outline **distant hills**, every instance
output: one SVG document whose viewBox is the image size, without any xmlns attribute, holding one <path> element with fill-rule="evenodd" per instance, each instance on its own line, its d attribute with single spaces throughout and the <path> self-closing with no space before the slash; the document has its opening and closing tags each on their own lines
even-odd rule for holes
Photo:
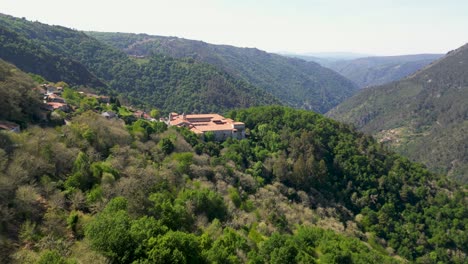
<svg viewBox="0 0 468 264">
<path fill-rule="evenodd" d="M 361 88 L 366 87 L 380 85 L 399 80 L 418 71 L 444 55 L 442 54 L 423 54 L 392 56 L 372 56 L 363 54 L 349 53 L 342 52 L 340 53 L 319 53 L 297 54 L 291 54 L 285 53 L 286 56 L 303 59 L 303 60 L 316 62 L 323 66 L 331 69 L 337 72 L 352 81 Z"/>
<path fill-rule="evenodd" d="M 430 168 L 441 173 L 447 173 L 452 177 L 468 183 L 468 62 L 468 45 L 465 45 L 456 50 L 449 52 L 446 56 L 413 75 L 400 81 L 381 86 L 364 89 L 357 94 L 329 112 L 327 115 L 338 120 L 354 124 L 363 131 L 375 134 L 382 142 L 386 142 L 399 152 L 425 164 Z"/>
<path fill-rule="evenodd" d="M 321 64 L 341 74 L 355 83 L 360 87 L 366 87 L 380 85 L 399 80 L 412 74 L 428 65 L 443 56 L 442 54 L 419 54 L 415 55 L 391 56 L 381 56 L 360 58 L 351 60 L 337 61 L 322 61 Z"/>
<path fill-rule="evenodd" d="M 371 57 L 373 55 L 368 54 L 349 52 L 319 52 L 297 53 L 283 52 L 279 52 L 279 54 L 290 57 L 302 59 L 308 61 L 316 62 L 323 66 L 327 67 L 326 65 L 333 62 L 340 61 L 346 61 L 361 58 L 367 57 Z"/>
<path fill-rule="evenodd" d="M 353 94 L 357 90 L 357 86 L 342 76 L 316 63 L 269 53 L 254 48 L 241 48 L 224 45 L 214 45 L 203 42 L 173 37 L 165 37 L 142 34 L 112 33 L 86 32 L 91 36 L 112 46 L 119 49 L 132 56 L 151 56 L 151 54 L 157 54 L 179 58 L 190 58 L 196 61 L 213 65 L 218 69 L 226 72 L 233 76 L 249 83 L 271 94 L 280 100 L 282 104 L 324 113 Z"/>
<path fill-rule="evenodd" d="M 144 59 L 132 58 L 123 52 L 78 31 L 59 26 L 51 26 L 37 22 L 32 22 L 6 15 L 0 15 L 0 57 L 16 65 L 22 70 L 40 75 L 51 81 L 63 80 L 71 85 L 81 85 L 93 87 L 107 93 L 119 93 L 128 103 L 159 108 L 164 111 L 193 112 L 221 112 L 235 108 L 269 104 L 280 104 L 280 101 L 273 96 L 243 80 L 235 77 L 208 64 L 188 59 L 176 59 L 158 55 L 149 56 Z"/>
</svg>

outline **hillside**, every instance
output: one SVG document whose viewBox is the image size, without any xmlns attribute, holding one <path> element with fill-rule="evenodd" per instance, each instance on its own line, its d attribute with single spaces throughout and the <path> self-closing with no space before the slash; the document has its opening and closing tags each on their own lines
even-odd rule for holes
<svg viewBox="0 0 468 264">
<path fill-rule="evenodd" d="M 3 16 L 0 13 L 0 58 L 12 63 L 26 72 L 34 73 L 42 76 L 48 80 L 55 82 L 64 81 L 72 85 L 83 85 L 95 87 L 101 87 L 106 86 L 99 79 L 87 70 L 85 66 L 76 61 L 61 54 L 46 49 L 42 44 L 35 41 L 28 36 L 15 32 L 15 28 L 11 27 L 10 21 L 5 21 Z"/>
<path fill-rule="evenodd" d="M 33 127 L 20 134 L 0 132 L 0 184 L 0 261 L 26 263 L 338 263 L 405 263 L 405 259 L 414 262 L 464 263 L 467 259 L 467 210 L 466 190 L 385 149 L 372 138 L 339 123 L 312 112 L 276 106 L 267 106 L 234 111 L 229 116 L 244 122 L 250 133 L 248 139 L 203 142 L 187 129 L 167 128 L 164 123 L 141 120 L 125 124 L 119 119 L 107 119 L 93 112 L 78 111 L 69 124 L 54 129 Z"/>
<path fill-rule="evenodd" d="M 5 15 L 0 15 L 0 46 L 0 57 L 16 65 L 22 70 L 44 76 L 49 81 L 63 80 L 73 85 L 84 85 L 96 88 L 105 93 L 118 93 L 126 101 L 135 105 L 142 105 L 148 108 L 155 107 L 167 112 L 171 111 L 186 112 L 201 112 L 224 111 L 235 108 L 266 104 L 279 104 L 279 101 L 269 94 L 250 84 L 218 69 L 210 65 L 186 59 L 174 59 L 158 55 L 150 56 L 144 59 L 131 58 L 126 54 L 103 43 L 81 32 L 58 26 L 51 26 L 37 22 L 33 22 Z"/>
<path fill-rule="evenodd" d="M 350 60 L 324 61 L 320 64 L 337 72 L 356 83 L 360 87 L 366 87 L 380 85 L 399 80 L 412 74 L 423 68 L 444 55 L 440 54 L 419 54 L 415 55 L 372 57 L 361 58 Z"/>
<path fill-rule="evenodd" d="M 306 53 L 290 53 L 286 52 L 284 53 L 279 53 L 282 55 L 295 58 L 303 59 L 303 60 L 315 62 L 325 67 L 327 67 L 328 64 L 339 61 L 348 61 L 360 58 L 369 57 L 373 55 L 367 54 L 347 52 L 328 52 Z"/>
<path fill-rule="evenodd" d="M 240 48 L 224 45 L 214 45 L 203 42 L 172 37 L 153 36 L 142 34 L 87 32 L 88 34 L 133 56 L 147 56 L 154 53 L 179 58 L 189 58 L 216 66 L 217 68 L 260 88 L 280 99 L 283 104 L 297 108 L 310 109 L 318 112 L 324 113 L 353 94 L 358 88 L 348 80 L 330 70 L 323 67 L 316 63 L 269 53 L 253 48 Z"/>
<path fill-rule="evenodd" d="M 425 164 L 430 168 L 441 173 L 447 173 L 452 177 L 464 182 L 468 182 L 468 156 L 467 152 L 468 136 L 468 75 L 468 44 L 449 53 L 441 59 L 415 74 L 400 81 L 381 86 L 364 89 L 357 94 L 328 113 L 328 116 L 354 125 L 363 131 L 374 134 L 383 141 L 393 146 L 400 153 Z"/>
<path fill-rule="evenodd" d="M 33 89 L 36 86 L 33 81 L 32 78 L 14 66 L 0 59 L 0 121 L 12 121 L 20 124 L 24 124 L 27 122 L 38 118 L 40 105 L 41 101 L 38 93 L 34 92 Z"/>
</svg>

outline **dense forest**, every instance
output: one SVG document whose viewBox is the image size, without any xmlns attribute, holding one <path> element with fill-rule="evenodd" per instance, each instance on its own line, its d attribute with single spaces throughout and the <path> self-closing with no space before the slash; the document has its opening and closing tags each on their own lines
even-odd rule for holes
<svg viewBox="0 0 468 264">
<path fill-rule="evenodd" d="M 21 134 L 0 130 L 0 263 L 408 263 L 468 263 L 468 203 L 466 187 L 392 152 L 388 146 L 346 124 L 335 121 L 315 112 L 282 106 L 255 106 L 281 103 L 274 96 L 229 72 L 195 58 L 172 58 L 159 54 L 150 54 L 142 58 L 129 56 L 117 48 L 129 47 L 133 40 L 114 48 L 78 31 L 0 15 L 0 54 L 19 64 L 18 68 L 0 59 L 0 121 L 13 121 L 22 124 Z M 419 135 L 436 137 L 442 147 L 444 134 L 435 128 L 426 129 L 436 120 L 442 127 L 461 126 L 451 136 L 461 149 L 466 143 L 466 103 L 466 68 L 449 68 L 464 60 L 467 48 L 463 47 L 427 69 L 402 82 L 389 85 L 390 92 L 401 97 L 390 98 L 355 124 L 368 131 L 383 125 L 390 130 L 392 125 L 411 124 Z M 185 128 L 169 127 L 164 123 L 137 118 L 128 103 L 150 107 L 159 106 L 161 111 L 225 111 L 226 116 L 246 124 L 246 139 L 217 142 L 207 135 L 204 140 Z M 58 110 L 44 112 L 38 85 L 49 81 L 60 81 L 46 74 L 64 77 L 62 96 L 72 110 L 65 112 Z M 107 103 L 79 91 L 93 84 L 96 90 L 111 94 Z M 367 89 L 370 100 L 361 105 L 365 108 L 381 102 L 377 89 Z M 50 63 L 50 73 L 47 66 L 35 72 L 35 62 Z M 117 118 L 106 118 L 100 114 L 105 111 L 116 111 Z M 362 109 L 340 108 L 349 111 L 349 116 L 361 113 Z M 461 155 L 454 144 L 453 152 L 443 149 L 447 155 Z M 393 118 L 380 118 L 384 110 L 394 114 Z M 394 107 L 406 106 L 405 113 L 397 112 Z M 407 115 L 413 119 L 396 120 Z"/>
<path fill-rule="evenodd" d="M 65 56 L 55 54 L 45 48 L 41 45 L 35 43 L 27 37 L 10 30 L 6 27 L 0 25 L 0 58 L 13 63 L 26 72 L 31 72 L 40 75 L 49 80 L 55 82 L 64 80 L 71 84 L 76 85 L 80 84 L 95 87 L 104 87 L 105 85 L 92 74 L 81 64 Z"/>
<path fill-rule="evenodd" d="M 41 101 L 37 94 L 33 89 L 36 85 L 31 77 L 14 66 L 0 59 L 0 120 L 4 120 L 16 122 L 24 125 L 28 122 L 33 120 L 36 121 L 40 118 L 40 107 Z"/>
<path fill-rule="evenodd" d="M 341 121 L 351 123 L 363 131 L 373 134 L 382 141 L 390 145 L 398 152 L 415 160 L 423 163 L 436 172 L 447 174 L 451 177 L 465 183 L 468 181 L 468 156 L 467 152 L 468 136 L 468 77 L 468 66 L 464 63 L 468 58 L 468 44 L 451 52 L 441 59 L 415 74 L 398 82 L 362 90 L 357 94 L 331 111 L 327 115 Z"/>
<path fill-rule="evenodd" d="M 86 32 L 91 36 L 125 52 L 130 55 L 143 57 L 158 54 L 179 58 L 190 58 L 196 61 L 207 63 L 215 66 L 219 69 L 250 83 L 273 95 L 280 100 L 282 104 L 298 108 L 313 110 L 320 113 L 326 112 L 353 94 L 357 90 L 357 86 L 345 78 L 333 71 L 323 67 L 316 63 L 269 53 L 253 48 L 241 48 L 225 45 L 214 45 L 203 42 L 172 37 L 151 36 L 144 34 L 111 33 L 93 32 Z"/>
<path fill-rule="evenodd" d="M 107 119 L 96 113 L 117 106 L 97 103 L 68 88 L 63 95 L 76 111 L 67 114 L 68 124 L 50 128 L 31 125 L 20 134 L 0 132 L 0 254 L 2 262 L 27 263 L 325 263 L 398 263 L 406 260 L 422 263 L 466 263 L 467 243 L 466 229 L 468 224 L 466 190 L 443 177 L 429 172 L 421 165 L 413 163 L 387 150 L 373 139 L 347 126 L 312 112 L 277 106 L 260 107 L 233 111 L 228 116 L 246 123 L 248 138 L 241 140 L 230 139 L 224 142 L 203 141 L 189 130 L 167 126 L 163 123 L 138 120 Z"/>
<path fill-rule="evenodd" d="M 150 108 L 156 106 L 166 112 L 174 111 L 183 112 L 204 112 L 225 111 L 232 108 L 269 104 L 279 104 L 280 101 L 268 93 L 242 80 L 217 69 L 213 66 L 188 59 L 175 59 L 159 55 L 153 55 L 143 59 L 132 58 L 124 53 L 105 44 L 81 32 L 58 26 L 51 26 L 5 15 L 0 15 L 0 58 L 14 64 L 24 71 L 41 75 L 48 80 L 56 82 L 61 80 L 73 85 L 81 85 L 90 86 L 104 93 L 111 94 L 118 94 L 129 103 Z"/>
</svg>

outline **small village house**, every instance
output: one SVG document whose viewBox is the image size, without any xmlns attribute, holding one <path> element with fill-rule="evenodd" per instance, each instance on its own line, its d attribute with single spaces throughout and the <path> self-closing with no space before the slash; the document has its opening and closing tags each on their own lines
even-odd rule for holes
<svg viewBox="0 0 468 264">
<path fill-rule="evenodd" d="M 70 107 L 67 104 L 58 102 L 47 102 L 46 105 L 45 109 L 50 111 L 59 110 L 66 112 L 68 112 L 70 111 Z"/>
<path fill-rule="evenodd" d="M 56 87 L 52 85 L 46 84 L 42 85 L 42 86 L 45 90 L 46 88 L 46 95 L 56 94 L 57 95 L 61 95 L 63 91 L 63 87 Z"/>
<path fill-rule="evenodd" d="M 64 103 L 64 104 L 66 103 L 65 99 L 56 94 L 49 94 L 51 95 L 46 95 L 45 97 L 45 101 L 48 102 L 53 102 Z"/>
</svg>

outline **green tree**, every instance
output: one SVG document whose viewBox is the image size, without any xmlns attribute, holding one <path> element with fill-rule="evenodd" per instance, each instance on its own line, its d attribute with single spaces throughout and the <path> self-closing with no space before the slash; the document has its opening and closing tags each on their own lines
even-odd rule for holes
<svg viewBox="0 0 468 264">
<path fill-rule="evenodd" d="M 94 219 L 85 227 L 85 235 L 90 241 L 93 248 L 109 258 L 114 262 L 119 263 L 126 263 L 131 261 L 135 246 L 135 244 L 130 233 L 131 222 L 127 212 L 126 211 L 127 203 L 125 199 L 120 197 L 121 198 L 115 198 L 109 202 L 104 211 L 96 215 Z"/>
<path fill-rule="evenodd" d="M 171 153 L 174 149 L 174 145 L 170 139 L 168 138 L 162 138 L 159 144 L 161 148 L 162 151 L 167 155 Z"/>
<path fill-rule="evenodd" d="M 215 132 L 209 131 L 205 133 L 204 134 L 204 140 L 207 142 L 211 142 L 215 141 L 216 138 L 214 133 Z"/>
<path fill-rule="evenodd" d="M 199 240 L 195 235 L 177 231 L 170 231 L 163 235 L 150 238 L 148 243 L 150 248 L 148 255 L 149 260 L 154 263 L 192 263 L 196 264 L 205 262 L 201 254 L 201 250 Z"/>
<path fill-rule="evenodd" d="M 160 115 L 160 111 L 157 109 L 153 109 L 150 111 L 150 115 L 152 118 L 159 119 Z"/>
<path fill-rule="evenodd" d="M 163 235 L 168 231 L 167 227 L 161 224 L 162 221 L 159 221 L 152 217 L 144 216 L 136 220 L 132 221 L 130 231 L 129 231 L 132 238 L 136 245 L 135 254 L 135 259 L 146 259 L 149 252 L 151 250 L 150 239 Z"/>
<path fill-rule="evenodd" d="M 45 250 L 40 256 L 39 260 L 35 263 L 40 264 L 65 264 L 68 262 L 55 250 Z"/>
<path fill-rule="evenodd" d="M 204 253 L 209 261 L 212 263 L 242 263 L 239 254 L 243 254 L 247 255 L 249 251 L 249 247 L 246 239 L 231 228 L 225 228 L 222 235 L 214 241 L 212 247 Z"/>
<path fill-rule="evenodd" d="M 217 193 L 208 189 L 204 188 L 203 189 L 187 190 L 180 192 L 177 200 L 175 201 L 181 204 L 186 204 L 188 203 L 192 205 L 195 213 L 198 214 L 204 214 L 209 218 L 207 219 L 211 221 L 216 218 L 220 220 L 224 220 L 227 215 L 227 208 L 222 197 Z"/>
</svg>

